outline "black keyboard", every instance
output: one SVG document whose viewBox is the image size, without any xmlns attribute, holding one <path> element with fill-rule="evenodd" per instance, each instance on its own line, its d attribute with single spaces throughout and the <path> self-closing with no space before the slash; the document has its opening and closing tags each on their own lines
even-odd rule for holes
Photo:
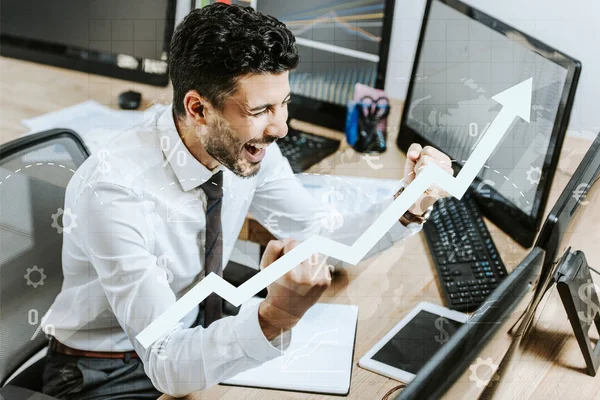
<svg viewBox="0 0 600 400">
<path fill-rule="evenodd" d="M 340 140 L 331 139 L 297 130 L 290 127 L 287 136 L 277 141 L 282 153 L 288 160 L 294 173 L 298 173 L 308 169 L 330 155 L 336 152 L 340 144 Z"/>
<path fill-rule="evenodd" d="M 507 272 L 474 200 L 466 197 L 461 200 L 446 198 L 438 201 L 434 207 L 430 220 L 423 228 L 438 274 L 448 307 L 460 311 L 473 311 L 485 302 L 486 298 L 506 276 Z"/>
</svg>

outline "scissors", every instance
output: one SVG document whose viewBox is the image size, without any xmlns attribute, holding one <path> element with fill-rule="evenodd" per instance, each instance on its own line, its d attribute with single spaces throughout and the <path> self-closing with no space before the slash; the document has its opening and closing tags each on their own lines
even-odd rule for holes
<svg viewBox="0 0 600 400">
<path fill-rule="evenodd" d="M 369 119 L 378 121 L 388 116 L 390 111 L 390 106 L 388 97 L 380 97 L 376 99 L 370 96 L 365 96 L 360 99 L 360 103 L 364 117 Z"/>
<path fill-rule="evenodd" d="M 369 96 L 362 97 L 357 105 L 361 107 L 362 111 L 362 115 L 359 119 L 359 125 L 357 140 L 354 146 L 355 150 L 365 153 L 380 153 L 386 151 L 386 139 L 385 126 L 380 126 L 384 118 L 388 116 L 390 109 L 389 99 L 386 97 L 380 97 L 376 99 Z"/>
</svg>

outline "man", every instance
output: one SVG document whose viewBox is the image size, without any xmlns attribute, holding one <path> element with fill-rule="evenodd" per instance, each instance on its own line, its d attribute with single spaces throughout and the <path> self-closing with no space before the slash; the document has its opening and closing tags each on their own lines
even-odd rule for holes
<svg viewBox="0 0 600 400">
<path fill-rule="evenodd" d="M 290 95 L 288 74 L 299 62 L 293 34 L 278 21 L 247 8 L 217 4 L 191 12 L 177 28 L 171 43 L 170 72 L 174 93 L 173 105 L 156 118 L 120 135 L 104 149 L 88 159 L 76 173 L 67 187 L 65 207 L 78 216 L 78 226 L 64 236 L 63 253 L 64 284 L 44 322 L 44 330 L 52 335 L 44 377 L 44 392 L 65 399 L 120 398 L 156 398 L 163 392 L 177 397 L 208 387 L 280 355 L 290 342 L 290 330 L 330 284 L 330 271 L 305 261 L 269 287 L 267 299 L 256 305 L 243 305 L 238 315 L 222 318 L 222 301 L 213 294 L 146 350 L 134 338 L 208 273 L 222 274 L 248 210 L 261 222 L 277 212 L 280 240 L 270 242 L 260 263 L 263 269 L 294 248 L 298 241 L 322 232 L 321 220 L 327 213 L 297 180 L 274 142 L 286 135 L 287 105 Z M 346 217 L 343 228 L 330 236 L 339 241 L 355 240 L 393 199 L 360 215 Z M 405 178 L 409 183 L 424 165 L 435 162 L 450 170 L 450 160 L 435 149 L 415 146 L 410 150 Z M 440 195 L 430 192 L 419 200 L 393 229 L 396 239 L 419 230 L 419 217 Z"/>
</svg>

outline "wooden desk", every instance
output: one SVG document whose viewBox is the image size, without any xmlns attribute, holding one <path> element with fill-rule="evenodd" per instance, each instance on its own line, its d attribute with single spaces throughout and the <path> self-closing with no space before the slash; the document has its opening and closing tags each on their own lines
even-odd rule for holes
<svg viewBox="0 0 600 400">
<path fill-rule="evenodd" d="M 441 302 L 440 291 L 423 234 L 418 234 L 369 259 L 362 261 L 358 266 L 342 269 L 321 301 L 359 305 L 359 315 L 354 364 L 349 399 L 378 399 L 398 383 L 356 366 L 358 359 L 420 301 Z M 0 57 L 0 142 L 12 140 L 27 130 L 19 124 L 21 120 L 91 99 L 116 108 L 116 97 L 122 90 L 133 89 L 143 92 L 145 107 L 154 102 L 169 103 L 171 96 L 171 88 L 158 88 Z M 525 352 L 515 367 L 514 384 L 509 385 L 509 394 L 501 397 L 508 399 L 542 399 L 557 398 L 600 399 L 600 380 L 584 374 L 584 363 L 555 288 L 541 304 L 536 315 L 537 322 L 525 347 Z M 339 152 L 313 168 L 310 172 L 329 174 L 398 179 L 402 177 L 404 157 L 395 144 L 401 107 L 397 103 L 390 118 L 389 143 L 388 151 L 377 159 L 365 160 L 343 144 Z M 206 391 L 189 396 L 190 399 L 318 399 L 329 397 L 300 393 L 217 386 Z M 570 138 L 564 143 L 569 157 L 561 161 L 552 188 L 549 203 L 553 205 L 590 143 L 587 141 Z M 510 271 L 528 253 L 488 221 L 488 227 Z M 447 397 L 470 399 L 475 398 L 481 390 L 469 378 L 471 371 L 467 370 Z M 482 358 L 491 357 L 497 365 L 511 338 L 506 334 L 498 337 L 481 353 Z M 321 134 L 343 137 L 338 133 L 296 122 L 299 129 Z M 254 222 L 248 222 L 243 233 L 253 237 L 259 231 Z M 369 167 L 369 162 L 384 167 L 376 169 Z M 596 253 L 587 257 L 599 258 Z"/>
</svg>

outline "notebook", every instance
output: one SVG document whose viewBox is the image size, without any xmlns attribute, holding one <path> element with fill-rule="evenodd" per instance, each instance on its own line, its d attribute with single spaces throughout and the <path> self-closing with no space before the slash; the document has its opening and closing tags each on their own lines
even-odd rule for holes
<svg viewBox="0 0 600 400">
<path fill-rule="evenodd" d="M 229 385 L 288 390 L 316 393 L 346 395 L 349 391 L 358 313 L 358 306 L 317 303 L 309 309 L 292 331 L 292 337 L 289 348 L 279 357 L 267 362 L 256 368 L 241 373 L 221 384 Z"/>
</svg>

